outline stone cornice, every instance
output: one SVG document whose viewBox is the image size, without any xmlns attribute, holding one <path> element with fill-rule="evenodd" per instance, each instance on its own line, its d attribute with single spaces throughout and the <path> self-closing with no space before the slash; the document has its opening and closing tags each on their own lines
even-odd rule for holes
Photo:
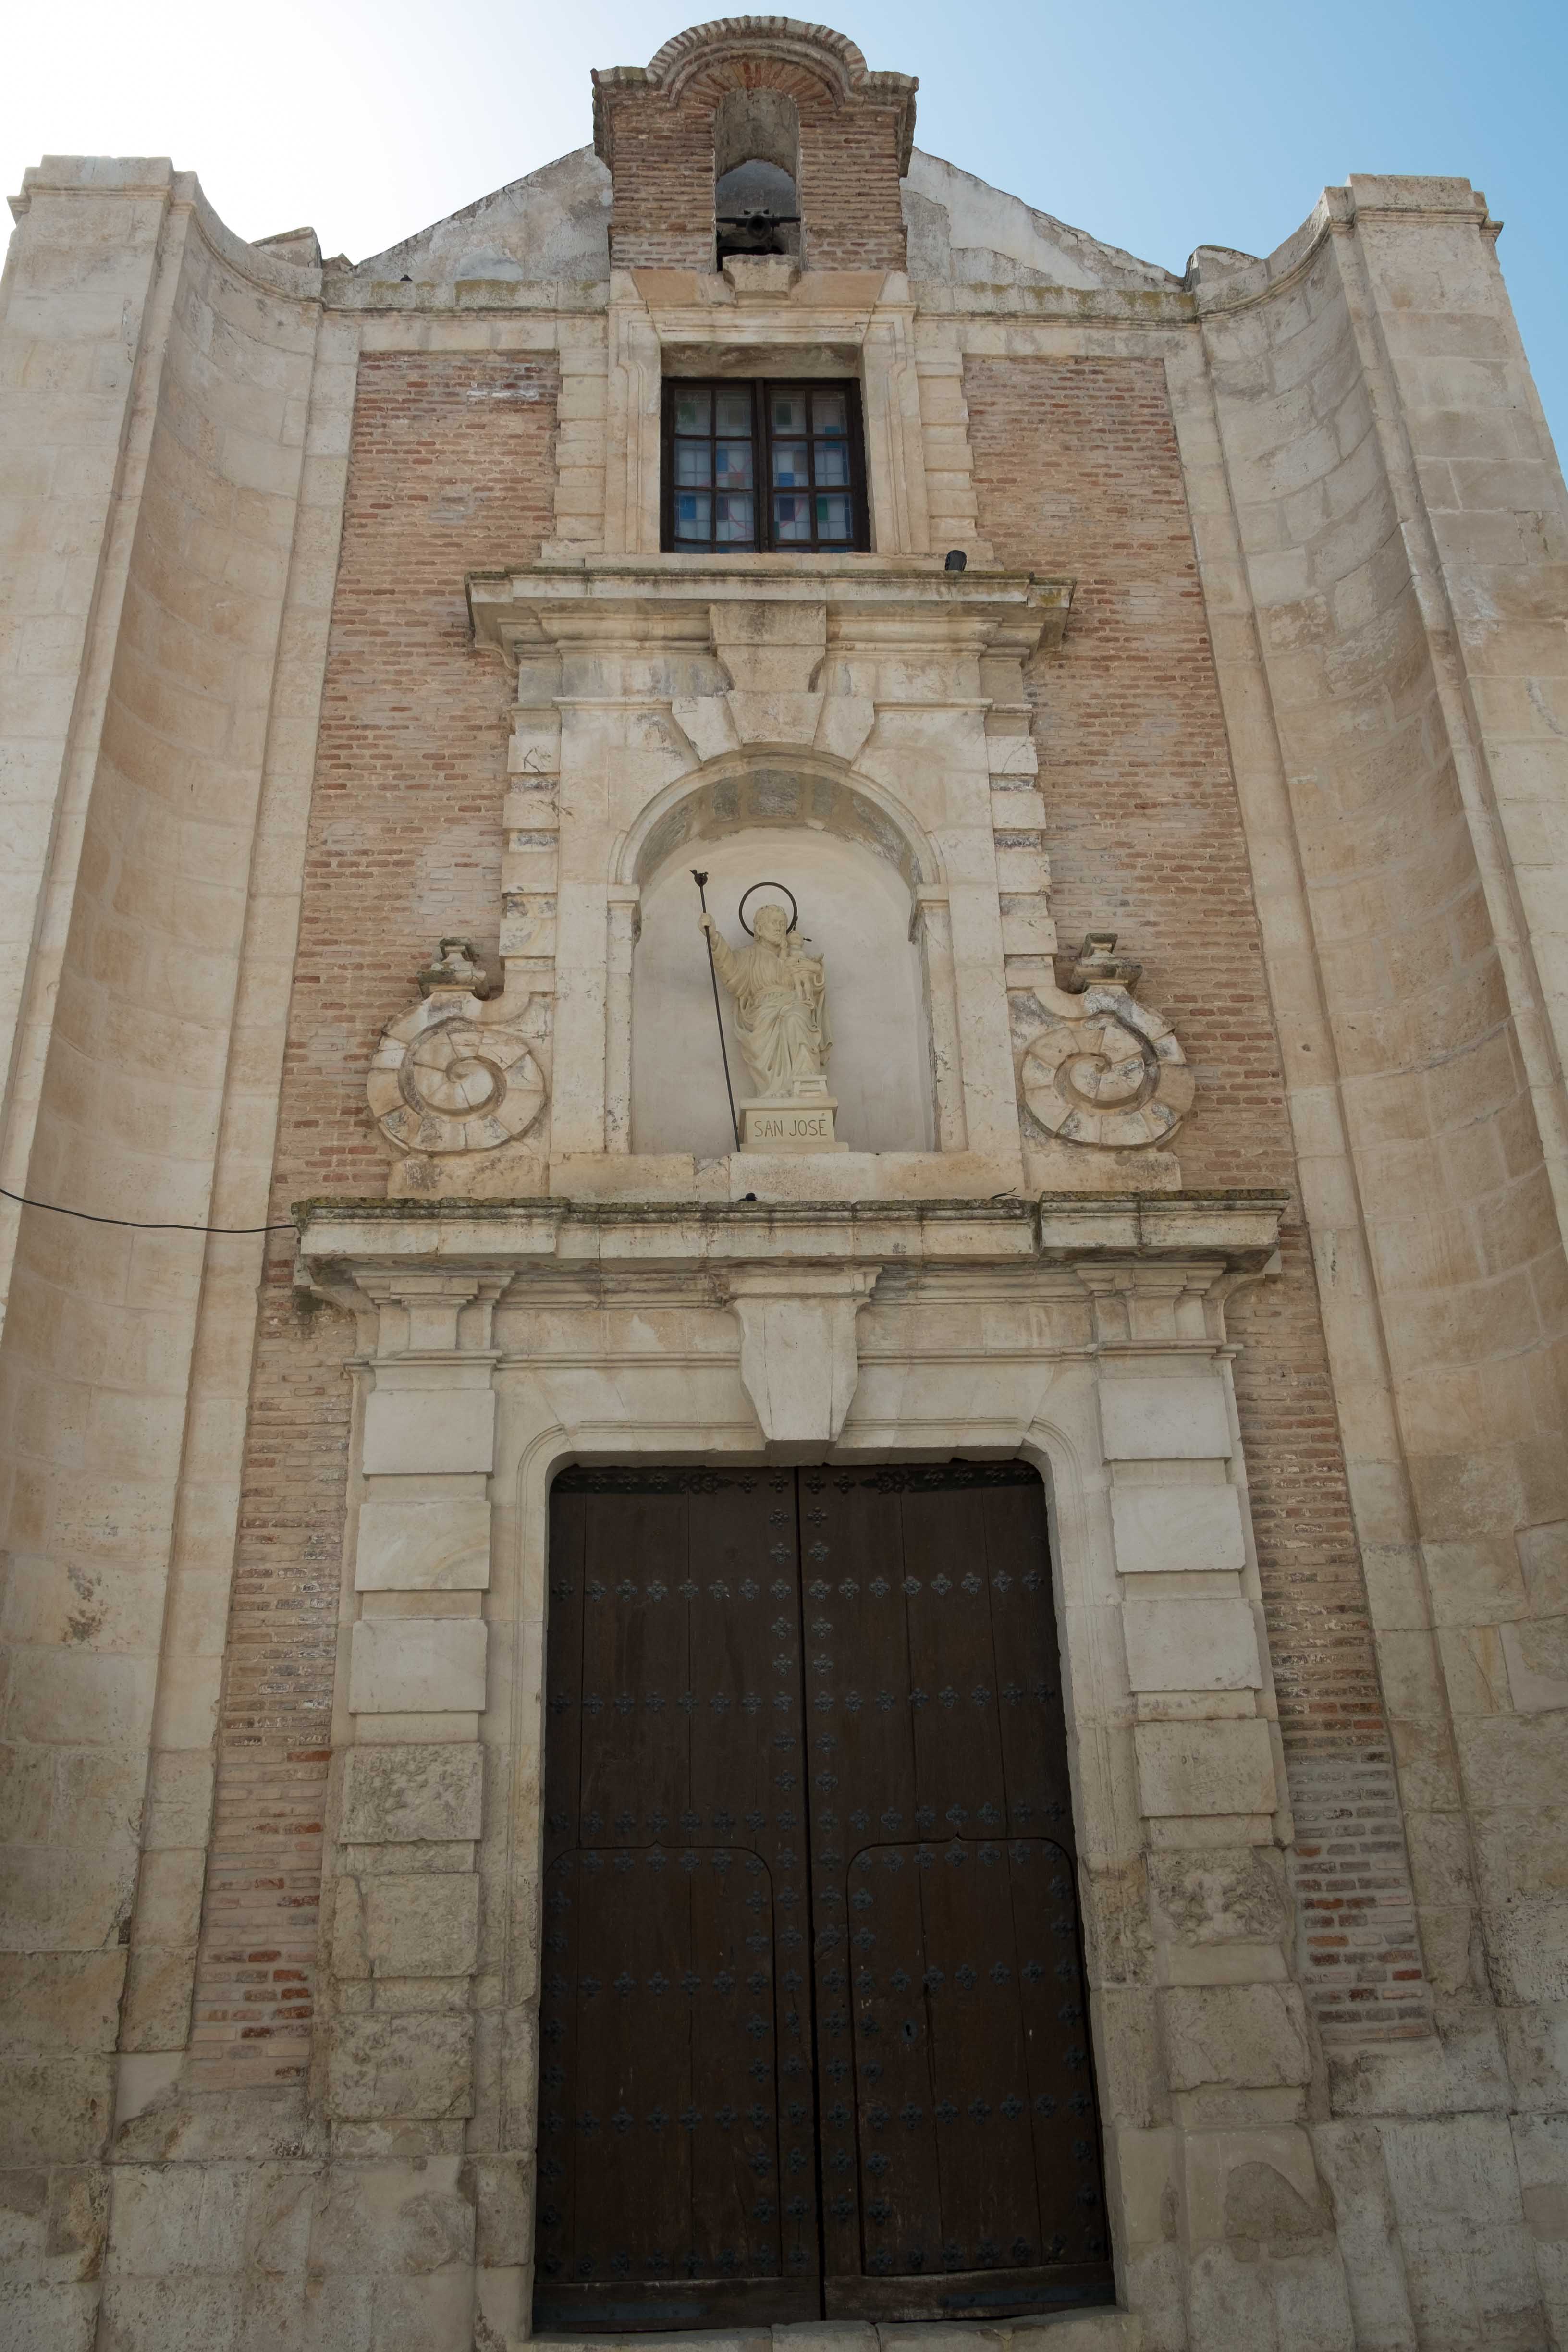
<svg viewBox="0 0 1568 2352">
<path fill-rule="evenodd" d="M 1074 583 L 990 569 L 947 572 L 937 557 L 889 558 L 871 555 L 819 556 L 805 567 L 795 557 L 754 556 L 711 559 L 670 555 L 539 564 L 503 572 L 470 572 L 465 581 L 475 638 L 515 655 L 526 647 L 635 623 L 638 632 L 706 642 L 710 607 L 733 603 L 801 603 L 826 606 L 830 636 L 865 624 L 897 620 L 942 635 L 974 631 L 987 644 L 1004 635 L 1013 655 L 1061 643 Z"/>
<path fill-rule="evenodd" d="M 1279 1223 L 1289 1202 L 1287 1194 L 1268 1191 L 1232 1191 L 1220 1192 L 1185 1192 L 1112 1197 L 1089 1195 L 1043 1195 L 1038 1204 L 1038 1244 L 1042 1258 L 1057 1265 L 1132 1258 L 1141 1262 L 1215 1256 L 1234 1271 L 1262 1272 L 1278 1248 Z"/>
<path fill-rule="evenodd" d="M 308 1201 L 295 1204 L 301 1274 L 311 1283 L 376 1269 L 430 1267 L 553 1271 L 679 1272 L 723 1276 L 741 1268 L 947 1266 L 1016 1270 L 1155 1263 L 1202 1263 L 1216 1271 L 1255 1275 L 1267 1270 L 1276 1250 L 1285 1194 L 1243 1192 L 1125 1196 L 1046 1195 L 1041 1201 L 952 1202 L 635 1203 L 556 1200 Z"/>
</svg>

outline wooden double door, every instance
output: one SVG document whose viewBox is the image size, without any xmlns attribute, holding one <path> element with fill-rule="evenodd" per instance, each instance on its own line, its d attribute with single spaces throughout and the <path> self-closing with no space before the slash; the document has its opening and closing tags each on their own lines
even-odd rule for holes
<svg viewBox="0 0 1568 2352">
<path fill-rule="evenodd" d="M 689 2329 L 816 2317 L 985 2317 L 1111 2299 L 1112 2289 L 1076 1885 L 1063 1710 L 1042 1488 L 1024 1465 L 955 1464 L 889 1468 L 570 1470 L 555 1482 L 551 1521 L 535 2327 L 572 2332 Z"/>
</svg>

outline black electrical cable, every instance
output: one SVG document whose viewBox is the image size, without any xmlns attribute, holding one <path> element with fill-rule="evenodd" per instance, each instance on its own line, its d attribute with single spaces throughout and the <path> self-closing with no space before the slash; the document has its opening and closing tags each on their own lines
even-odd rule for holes
<svg viewBox="0 0 1568 2352">
<path fill-rule="evenodd" d="M 19 1195 L 0 1185 L 0 1196 L 23 1205 L 32 1206 L 47 1212 L 98 1223 L 146 1231 L 184 1231 L 211 1234 L 245 1236 L 294 1229 L 292 1220 L 250 1227 L 236 1228 L 164 1221 L 137 1221 L 100 1215 L 41 1202 L 29 1196 Z"/>
<path fill-rule="evenodd" d="M 182 1231 L 225 1236 L 251 1236 L 273 1232 L 296 1230 L 292 1219 L 249 1227 L 226 1227 L 166 1221 L 139 1221 L 105 1216 L 42 1202 L 0 1186 L 0 1197 L 44 1211 L 88 1222 L 134 1230 L 150 1231 Z M 989 1197 L 994 1201 L 1010 1197 L 1016 1187 Z M 748 1201 L 756 1199 L 754 1193 L 743 1196 Z"/>
</svg>

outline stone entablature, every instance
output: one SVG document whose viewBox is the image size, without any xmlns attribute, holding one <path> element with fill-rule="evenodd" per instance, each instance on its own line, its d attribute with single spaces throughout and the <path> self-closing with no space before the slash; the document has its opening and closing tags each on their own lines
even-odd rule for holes
<svg viewBox="0 0 1568 2352">
<path fill-rule="evenodd" d="M 1094 1196 L 1047 1194 L 1037 1202 L 915 1200 L 849 1202 L 599 1202 L 584 1199 L 418 1202 L 322 1199 L 296 1204 L 300 1266 L 311 1282 L 331 1279 L 333 1267 L 469 1265 L 534 1268 L 544 1259 L 576 1272 L 668 1265 L 710 1268 L 734 1263 L 840 1263 L 871 1267 L 980 1261 L 1017 1266 L 1212 1261 L 1215 1272 L 1258 1277 L 1271 1271 L 1286 1196 L 1271 1192 L 1122 1195 L 1109 1192 Z"/>
</svg>

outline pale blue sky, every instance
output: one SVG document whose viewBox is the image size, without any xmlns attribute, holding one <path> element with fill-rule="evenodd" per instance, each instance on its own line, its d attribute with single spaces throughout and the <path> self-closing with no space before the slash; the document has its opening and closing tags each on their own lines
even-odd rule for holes
<svg viewBox="0 0 1568 2352">
<path fill-rule="evenodd" d="M 871 63 L 920 76 L 918 143 L 1096 236 L 1178 271 L 1199 242 L 1268 253 L 1305 218 L 1322 186 L 1355 172 L 1458 173 L 1483 189 L 1506 226 L 1500 254 L 1560 451 L 1568 446 L 1568 8 L 1563 0 L 1363 0 L 1356 7 L 1312 10 L 1236 0 L 1102 0 L 1099 6 L 1055 0 L 841 0 L 829 20 L 857 40 Z M 702 14 L 638 0 L 273 0 L 260 12 L 199 0 L 75 0 L 69 10 L 18 9 L 0 51 L 0 167 L 9 189 L 41 152 L 164 152 L 197 173 L 220 214 L 246 236 L 310 222 L 326 248 L 361 258 L 590 138 L 589 67 L 645 62 L 665 38 Z"/>
</svg>

